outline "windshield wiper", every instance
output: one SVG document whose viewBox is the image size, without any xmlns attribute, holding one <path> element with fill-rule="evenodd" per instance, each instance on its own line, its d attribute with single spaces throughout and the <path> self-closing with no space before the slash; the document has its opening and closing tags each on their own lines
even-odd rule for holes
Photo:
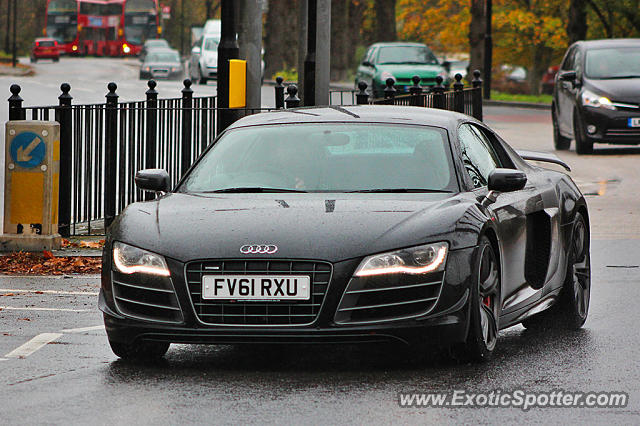
<svg viewBox="0 0 640 426">
<path fill-rule="evenodd" d="M 361 190 L 345 191 L 351 193 L 450 193 L 453 191 L 445 190 L 434 189 L 412 188 L 377 188 L 373 189 L 365 189 Z"/>
<path fill-rule="evenodd" d="M 260 187 L 230 187 L 232 188 L 217 189 L 219 190 L 204 191 L 202 192 L 209 193 L 307 193 L 307 191 L 295 189 L 280 188 Z"/>
</svg>

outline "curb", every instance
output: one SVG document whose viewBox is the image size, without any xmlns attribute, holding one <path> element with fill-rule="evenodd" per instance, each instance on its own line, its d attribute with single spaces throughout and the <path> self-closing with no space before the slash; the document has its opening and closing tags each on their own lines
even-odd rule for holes
<svg viewBox="0 0 640 426">
<path fill-rule="evenodd" d="M 551 105 L 549 104 L 537 103 L 510 101 L 483 100 L 483 105 L 488 106 L 500 106 L 509 107 L 524 108 L 546 110 L 551 110 Z"/>
</svg>

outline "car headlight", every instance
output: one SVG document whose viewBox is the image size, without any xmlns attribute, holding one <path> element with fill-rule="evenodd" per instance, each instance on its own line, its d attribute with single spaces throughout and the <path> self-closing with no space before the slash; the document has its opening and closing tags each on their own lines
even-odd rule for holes
<svg viewBox="0 0 640 426">
<path fill-rule="evenodd" d="M 611 100 L 606 97 L 598 95 L 590 91 L 586 90 L 581 95 L 583 105 L 598 108 L 603 108 L 611 110 L 616 110 L 616 107 L 612 104 Z"/>
<path fill-rule="evenodd" d="M 125 274 L 142 273 L 163 276 L 171 276 L 164 258 L 160 255 L 126 244 L 116 241 L 113 245 L 113 260 L 117 271 Z"/>
<path fill-rule="evenodd" d="M 386 80 L 390 78 L 394 80 L 394 84 L 396 82 L 396 78 L 390 72 L 386 71 L 383 71 L 380 77 L 383 84 L 386 84 Z"/>
<path fill-rule="evenodd" d="M 420 274 L 433 272 L 442 270 L 444 267 L 448 250 L 448 245 L 445 241 L 439 243 L 429 244 L 375 255 L 366 257 L 361 263 L 354 274 L 354 276 L 361 277 L 376 275 L 401 273 L 408 274 Z"/>
</svg>

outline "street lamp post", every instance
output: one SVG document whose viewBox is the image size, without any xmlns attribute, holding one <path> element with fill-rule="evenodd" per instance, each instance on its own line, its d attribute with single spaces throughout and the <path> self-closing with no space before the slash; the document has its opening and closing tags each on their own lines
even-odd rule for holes
<svg viewBox="0 0 640 426">
<path fill-rule="evenodd" d="M 492 49 L 492 0 L 485 0 L 485 26 L 484 49 L 484 99 L 490 99 L 491 89 Z"/>
<path fill-rule="evenodd" d="M 217 99 L 218 113 L 218 123 L 217 132 L 220 133 L 233 122 L 238 112 L 229 109 L 229 60 L 239 58 L 239 48 L 237 40 L 236 17 L 236 0 L 222 0 L 221 5 L 221 38 L 218 47 Z"/>
<path fill-rule="evenodd" d="M 17 32 L 16 33 L 17 23 L 17 0 L 13 0 L 13 46 L 12 51 L 13 49 L 12 58 L 12 66 L 15 68 L 17 64 L 17 46 L 16 42 L 17 38 L 16 36 Z"/>
</svg>

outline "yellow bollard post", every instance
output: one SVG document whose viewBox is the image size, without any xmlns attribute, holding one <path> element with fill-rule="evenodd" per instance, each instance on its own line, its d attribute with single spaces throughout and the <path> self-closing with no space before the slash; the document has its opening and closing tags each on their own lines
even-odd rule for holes
<svg viewBox="0 0 640 426">
<path fill-rule="evenodd" d="M 229 62 L 229 108 L 246 108 L 246 61 L 244 60 L 231 59 Z"/>
<path fill-rule="evenodd" d="M 58 192 L 60 151 L 59 126 L 58 122 L 38 121 L 11 121 L 6 123 L 6 133 L 4 199 L 4 234 L 0 236 L 0 251 L 36 251 L 58 249 L 61 245 L 61 238 L 57 230 L 58 214 Z"/>
</svg>

